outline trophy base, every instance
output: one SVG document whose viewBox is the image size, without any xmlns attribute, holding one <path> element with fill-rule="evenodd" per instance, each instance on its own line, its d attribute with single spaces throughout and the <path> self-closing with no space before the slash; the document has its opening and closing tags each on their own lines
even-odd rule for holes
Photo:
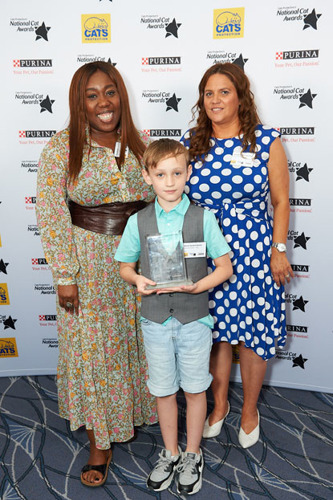
<svg viewBox="0 0 333 500">
<path fill-rule="evenodd" d="M 157 283 L 156 285 L 147 285 L 146 289 L 153 290 L 153 289 L 170 288 L 178 287 L 183 286 L 190 285 L 194 284 L 192 280 L 178 280 L 180 281 L 174 280 L 174 281 L 170 281 L 161 283 Z"/>
</svg>

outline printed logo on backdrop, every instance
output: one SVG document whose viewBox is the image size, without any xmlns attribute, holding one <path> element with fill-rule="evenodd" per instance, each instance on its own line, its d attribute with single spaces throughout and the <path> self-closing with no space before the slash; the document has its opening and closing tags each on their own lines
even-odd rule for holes
<svg viewBox="0 0 333 500">
<path fill-rule="evenodd" d="M 304 313 L 306 312 L 306 307 L 309 301 L 304 299 L 303 296 L 298 297 L 297 295 L 289 293 L 290 294 L 286 294 L 286 303 L 292 304 L 293 308 L 292 307 L 292 311 L 300 311 Z"/>
<path fill-rule="evenodd" d="M 168 73 L 181 72 L 182 68 L 181 67 L 181 56 L 157 56 L 153 57 L 141 57 L 142 72 Z"/>
<path fill-rule="evenodd" d="M 25 199 L 25 206 L 26 210 L 34 210 L 35 208 L 36 201 L 36 197 L 34 196 L 26 196 Z"/>
<path fill-rule="evenodd" d="M 117 63 L 112 61 L 110 56 L 109 58 L 106 57 L 97 56 L 94 54 L 79 54 L 77 57 L 77 62 L 80 63 L 84 64 L 98 61 L 107 62 L 115 66 L 117 65 Z"/>
<path fill-rule="evenodd" d="M 319 66 L 319 49 L 311 49 L 306 50 L 300 50 L 278 51 L 275 54 L 275 68 L 295 68 L 308 67 Z"/>
<path fill-rule="evenodd" d="M 36 41 L 41 40 L 48 41 L 48 33 L 51 28 L 50 26 L 46 26 L 45 21 L 41 22 L 33 19 L 23 18 L 11 18 L 10 21 L 10 25 L 16 32 L 25 33 L 34 33 L 35 39 Z"/>
<path fill-rule="evenodd" d="M 308 361 L 308 358 L 303 358 L 302 354 L 299 354 L 301 355 L 295 357 L 292 359 L 293 363 L 292 367 L 299 367 L 303 369 L 305 368 L 305 362 Z"/>
<path fill-rule="evenodd" d="M 293 241 L 294 245 L 293 249 L 294 248 L 301 248 L 305 250 L 307 250 L 307 245 L 308 241 L 312 238 L 306 236 L 304 232 L 300 233 L 299 231 L 289 230 L 288 231 L 287 241 Z"/>
<path fill-rule="evenodd" d="M 312 199 L 308 198 L 289 198 L 290 210 L 293 213 L 312 213 Z"/>
<path fill-rule="evenodd" d="M 34 291 L 38 293 L 40 295 L 55 295 L 56 293 L 53 284 L 38 283 L 37 285 L 37 282 L 34 286 Z"/>
<path fill-rule="evenodd" d="M 245 65 L 248 60 L 248 58 L 244 58 L 242 53 L 241 52 L 238 56 L 236 52 L 227 52 L 222 50 L 218 51 L 214 50 L 216 51 L 211 51 L 207 52 L 206 59 L 209 59 L 211 64 L 223 63 L 228 62 L 235 64 L 244 70 Z"/>
<path fill-rule="evenodd" d="M 35 271 L 42 271 L 49 270 L 49 267 L 47 262 L 45 258 L 33 258 L 31 259 L 32 269 Z"/>
<path fill-rule="evenodd" d="M 302 354 L 296 355 L 298 354 L 290 351 L 278 350 L 277 349 L 276 358 L 279 359 L 292 362 L 292 367 L 299 367 L 304 369 L 305 362 L 309 359 L 307 358 L 303 358 Z"/>
<path fill-rule="evenodd" d="M 47 111 L 53 114 L 52 107 L 55 101 L 56 100 L 50 99 L 49 95 L 42 94 L 30 92 L 16 92 L 15 99 L 19 101 L 24 105 L 38 105 L 40 108 L 40 113 Z"/>
<path fill-rule="evenodd" d="M 172 37 L 178 38 L 178 33 L 180 26 L 181 28 L 182 23 L 177 22 L 175 18 L 172 19 L 168 17 L 157 15 L 142 15 L 141 17 L 140 24 L 148 30 L 153 30 L 154 32 L 158 31 L 158 32 L 162 31 L 165 36 L 165 38 Z"/>
<path fill-rule="evenodd" d="M 81 14 L 82 43 L 111 43 L 111 18 L 110 14 Z"/>
<path fill-rule="evenodd" d="M 304 181 L 309 182 L 310 180 L 310 174 L 313 170 L 313 168 L 309 168 L 306 163 L 302 166 L 301 162 L 292 161 L 288 161 L 288 168 L 290 173 L 294 173 L 296 178 L 296 181 Z"/>
<path fill-rule="evenodd" d="M 39 325 L 42 327 L 47 327 L 51 326 L 53 327 L 57 326 L 57 316 L 55 315 L 43 314 L 38 316 L 39 318 Z"/>
<path fill-rule="evenodd" d="M 18 357 L 18 352 L 15 338 L 0 338 L 0 357 Z"/>
<path fill-rule="evenodd" d="M 15 325 L 17 319 L 13 319 L 11 316 L 5 317 L 7 316 L 1 316 L 0 314 L 0 323 L 2 323 L 4 327 L 4 331 L 5 330 L 9 328 L 15 330 L 16 330 Z"/>
<path fill-rule="evenodd" d="M 317 30 L 318 21 L 322 14 L 316 12 L 315 8 L 311 9 L 312 8 L 290 6 L 288 7 L 278 8 L 277 12 L 277 16 L 284 22 L 291 23 L 296 23 L 300 24 L 304 30 L 310 28 Z"/>
<path fill-rule="evenodd" d="M 21 163 L 21 167 L 23 170 L 24 168 L 26 172 L 31 173 L 37 173 L 38 169 L 38 161 L 34 160 L 28 161 L 30 160 L 22 160 Z"/>
<path fill-rule="evenodd" d="M 182 136 L 182 132 L 181 129 L 144 129 L 143 132 L 147 135 L 152 138 L 172 137 L 176 137 L 178 138 Z"/>
<path fill-rule="evenodd" d="M 311 126 L 299 126 L 297 127 L 292 126 L 288 127 L 281 127 L 277 128 L 281 134 L 281 141 L 289 143 L 304 143 L 315 142 L 315 127 Z"/>
<path fill-rule="evenodd" d="M 309 278 L 310 276 L 310 267 L 309 265 L 301 264 L 291 264 L 291 267 L 293 271 L 295 278 Z"/>
<path fill-rule="evenodd" d="M 29 144 L 44 145 L 48 142 L 51 137 L 56 134 L 56 130 L 19 130 L 18 135 L 19 139 L 19 143 L 25 145 Z"/>
<path fill-rule="evenodd" d="M 7 273 L 7 267 L 9 264 L 10 263 L 5 263 L 2 258 L 0 261 L 0 273 L 8 274 Z"/>
<path fill-rule="evenodd" d="M 52 69 L 53 64 L 52 59 L 13 59 L 13 73 L 16 75 L 50 75 L 54 74 L 53 67 Z"/>
<path fill-rule="evenodd" d="M 243 8 L 218 9 L 214 9 L 213 14 L 213 39 L 234 38 L 239 38 L 244 37 L 244 13 L 245 9 Z"/>
<path fill-rule="evenodd" d="M 58 346 L 58 339 L 56 338 L 43 338 L 42 341 L 42 345 L 46 345 L 49 348 L 57 348 Z"/>
<path fill-rule="evenodd" d="M 286 327 L 288 337 L 290 337 L 298 339 L 308 339 L 309 337 L 308 332 L 308 328 L 307 326 L 299 325 L 295 325 L 287 324 Z"/>
<path fill-rule="evenodd" d="M 37 225 L 37 224 L 33 225 L 28 225 L 27 228 L 28 233 L 33 234 L 31 235 L 35 236 L 39 237 L 40 235 L 39 229 Z"/>
<path fill-rule="evenodd" d="M 172 110 L 178 112 L 178 105 L 182 98 L 178 98 L 174 92 L 171 96 L 171 92 L 165 92 L 157 90 L 143 90 L 142 93 L 142 98 L 149 104 L 155 105 L 155 104 L 159 105 L 164 104 L 166 107 L 166 111 Z"/>
<path fill-rule="evenodd" d="M 0 283 L 0 305 L 10 305 L 7 283 Z"/>
<path fill-rule="evenodd" d="M 278 96 L 280 100 L 284 101 L 297 100 L 299 101 L 299 108 L 307 107 L 313 110 L 313 101 L 317 94 L 313 94 L 310 88 L 305 92 L 305 88 L 289 86 L 276 86 L 273 91 L 273 95 Z"/>
</svg>

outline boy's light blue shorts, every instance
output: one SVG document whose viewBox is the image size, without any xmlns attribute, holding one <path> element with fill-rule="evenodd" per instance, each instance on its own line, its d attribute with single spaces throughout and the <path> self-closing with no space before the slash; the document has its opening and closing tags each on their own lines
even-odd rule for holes
<svg viewBox="0 0 333 500">
<path fill-rule="evenodd" d="M 209 327 L 197 321 L 182 325 L 176 318 L 171 318 L 165 325 L 159 324 L 143 318 L 141 323 L 144 339 L 145 348 L 148 365 L 149 379 L 147 383 L 150 393 L 155 396 L 162 397 L 176 393 L 180 387 L 187 393 L 199 393 L 205 391 L 210 385 L 213 378 L 209 372 L 209 363 L 212 344 L 212 333 Z"/>
</svg>

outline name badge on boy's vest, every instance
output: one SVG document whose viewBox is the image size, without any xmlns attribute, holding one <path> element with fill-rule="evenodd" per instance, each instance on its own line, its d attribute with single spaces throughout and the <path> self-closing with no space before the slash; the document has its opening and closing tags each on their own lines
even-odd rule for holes
<svg viewBox="0 0 333 500">
<path fill-rule="evenodd" d="M 206 257 L 206 242 L 188 242 L 183 244 L 184 253 L 184 257 L 187 258 L 191 258 Z"/>
<path fill-rule="evenodd" d="M 255 158 L 255 153 L 247 152 L 244 152 L 240 153 L 235 153 L 233 154 L 230 162 L 233 167 L 238 168 L 243 166 L 244 167 L 253 167 Z"/>
</svg>

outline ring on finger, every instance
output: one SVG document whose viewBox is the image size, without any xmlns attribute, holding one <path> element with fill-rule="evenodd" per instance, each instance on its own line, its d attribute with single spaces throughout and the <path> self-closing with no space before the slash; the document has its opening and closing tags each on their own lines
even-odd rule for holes
<svg viewBox="0 0 333 500">
<path fill-rule="evenodd" d="M 75 307 L 72 305 L 74 304 L 68 301 L 66 303 L 66 307 L 71 308 Z"/>
<path fill-rule="evenodd" d="M 286 274 L 288 275 L 285 275 L 286 278 L 290 278 L 290 273 Z"/>
</svg>

